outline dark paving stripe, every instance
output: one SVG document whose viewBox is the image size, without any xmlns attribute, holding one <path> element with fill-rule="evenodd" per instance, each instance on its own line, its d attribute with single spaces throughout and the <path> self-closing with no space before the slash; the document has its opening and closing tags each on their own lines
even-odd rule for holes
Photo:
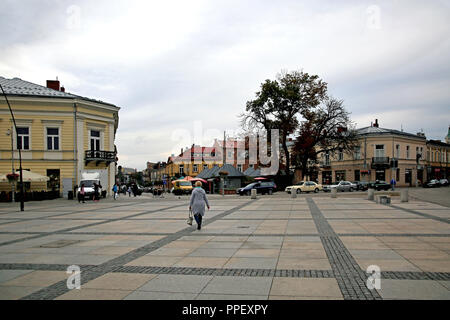
<svg viewBox="0 0 450 320">
<path fill-rule="evenodd" d="M 373 299 L 382 299 L 377 291 L 367 289 L 366 282 L 368 277 L 367 273 L 363 271 L 334 231 L 317 206 L 312 198 L 307 198 L 308 205 L 317 229 L 319 231 L 322 244 L 327 256 L 342 294 L 345 300 L 351 300 L 356 299 L 360 300 Z"/>
<path fill-rule="evenodd" d="M 195 229 L 192 227 L 188 227 L 184 229 L 169 235 L 161 239 L 129 252 L 121 256 L 112 259 L 100 265 L 91 268 L 84 272 L 81 278 L 82 285 L 107 273 L 111 272 L 118 267 L 120 267 L 157 249 L 184 236 L 191 234 Z M 65 279 L 48 287 L 21 298 L 21 300 L 30 300 L 53 299 L 69 291 Z M 233 208 L 213 217 L 209 220 L 205 220 L 204 226 L 205 226 L 234 212 L 255 201 L 250 200 Z"/>
<path fill-rule="evenodd" d="M 410 234 L 406 234 L 399 233 L 401 234 L 393 233 L 394 234 L 387 233 L 383 234 L 375 233 L 374 234 L 366 233 L 362 234 L 358 233 L 351 234 L 339 233 L 338 235 L 341 237 L 450 237 L 450 234 L 416 234 L 418 233 Z"/>
<path fill-rule="evenodd" d="M 331 270 L 323 270 L 275 269 L 265 269 L 243 268 L 239 269 L 233 268 L 206 268 L 184 267 L 137 266 L 117 266 L 110 271 L 114 273 L 149 274 L 172 274 L 195 275 L 230 276 L 265 277 L 279 277 L 302 278 L 334 278 L 336 274 Z M 416 272 L 394 271 L 385 271 L 381 273 L 381 279 L 410 280 L 450 281 L 450 272 Z M 31 270 L 38 271 L 66 271 L 68 266 L 63 264 L 33 264 L 11 263 L 0 264 L 0 270 Z M 79 265 L 82 274 L 97 266 L 95 265 Z"/>
<path fill-rule="evenodd" d="M 390 205 L 393 207 L 404 211 L 410 213 L 427 218 L 438 221 L 443 222 L 448 224 L 450 223 L 450 219 L 446 218 L 438 217 L 433 215 L 420 212 L 410 209 L 400 207 L 395 205 Z"/>
<path fill-rule="evenodd" d="M 450 273 L 446 272 L 410 272 L 390 271 L 381 271 L 381 279 L 387 279 L 410 280 L 425 280 L 446 281 L 450 281 Z"/>
<path fill-rule="evenodd" d="M 240 269 L 230 268 L 227 269 L 223 268 L 205 268 L 183 267 L 165 267 L 143 266 L 121 266 L 114 269 L 112 272 L 119 273 L 134 273 L 157 274 L 172 274 L 195 275 L 229 276 L 263 277 L 279 277 L 312 278 L 333 278 L 335 274 L 330 270 L 286 270 L 264 269 L 258 269 L 244 268 Z"/>
<path fill-rule="evenodd" d="M 66 271 L 69 266 L 70 265 L 64 264 L 39 264 L 17 263 L 0 263 L 0 270 L 29 270 L 56 271 Z M 79 266 L 81 271 L 87 270 L 95 266 L 96 265 L 77 265 Z"/>
<path fill-rule="evenodd" d="M 0 243 L 0 246 L 3 246 L 11 244 L 25 241 L 43 237 L 60 233 L 68 233 L 71 231 L 99 225 L 115 221 L 119 221 L 124 218 L 116 218 L 110 220 L 104 221 L 104 220 L 97 222 L 84 225 L 64 229 L 50 232 L 45 232 L 32 236 L 4 242 Z M 163 211 L 182 206 L 185 206 L 185 204 L 180 204 L 171 206 L 160 209 L 146 211 L 128 216 L 128 217 L 134 217 L 150 213 Z"/>
</svg>

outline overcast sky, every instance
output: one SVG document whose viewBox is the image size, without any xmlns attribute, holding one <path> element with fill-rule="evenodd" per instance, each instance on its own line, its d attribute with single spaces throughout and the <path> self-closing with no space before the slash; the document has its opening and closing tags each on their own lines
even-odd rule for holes
<svg viewBox="0 0 450 320">
<path fill-rule="evenodd" d="M 116 142 L 119 154 L 119 165 L 143 169 L 147 161 L 166 161 L 167 157 L 192 143 L 209 145 L 213 137 L 221 138 L 224 130 L 231 133 L 239 127 L 238 115 L 244 111 L 246 100 L 252 100 L 264 79 L 274 79 L 281 70 L 299 70 L 318 75 L 327 83 L 330 94 L 344 101 L 358 127 L 368 126 L 377 117 L 381 127 L 416 133 L 422 129 L 429 139 L 445 139 L 450 121 L 450 0 L 421 1 L 409 0 L 367 1 L 362 0 L 336 1 L 211 0 L 207 1 L 32 1 L 0 0 L 0 75 L 9 78 L 16 77 L 42 85 L 57 76 L 68 92 L 106 101 L 121 107 Z"/>
</svg>

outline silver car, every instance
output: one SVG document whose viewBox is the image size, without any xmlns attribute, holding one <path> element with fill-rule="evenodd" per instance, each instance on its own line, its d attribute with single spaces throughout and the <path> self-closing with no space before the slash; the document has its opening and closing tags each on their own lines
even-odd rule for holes
<svg viewBox="0 0 450 320">
<path fill-rule="evenodd" d="M 324 191 L 328 191 L 327 192 L 331 191 L 332 188 L 336 188 L 338 192 L 341 191 L 341 192 L 348 191 L 352 191 L 357 189 L 356 185 L 355 185 L 348 181 L 341 181 L 338 183 L 333 183 L 327 186 L 324 186 Z"/>
</svg>

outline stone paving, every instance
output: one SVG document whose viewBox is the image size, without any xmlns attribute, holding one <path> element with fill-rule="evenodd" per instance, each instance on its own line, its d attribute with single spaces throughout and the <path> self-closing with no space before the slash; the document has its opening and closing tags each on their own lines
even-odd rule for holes
<svg viewBox="0 0 450 320">
<path fill-rule="evenodd" d="M 135 198 L 122 197 L 115 201 L 109 199 L 96 203 L 88 202 L 83 204 L 63 199 L 25 204 L 26 212 L 19 212 L 16 205 L 0 204 L 0 299 L 198 299 L 202 300 L 319 299 L 345 300 L 358 299 L 450 299 L 450 208 L 434 203 L 416 200 L 403 204 L 394 196 L 392 206 L 377 204 L 364 198 L 364 194 L 341 195 L 333 200 L 329 194 L 303 195 L 293 199 L 282 192 L 271 196 L 259 196 L 257 200 L 236 196 L 210 196 L 211 210 L 206 213 L 202 230 L 186 225 L 188 198 L 169 196 L 157 199 L 147 195 Z M 378 265 L 381 271 L 381 289 L 368 290 L 366 283 L 369 274 L 365 271 L 369 265 Z M 68 289 L 66 269 L 72 264 L 81 268 L 81 289 Z"/>
</svg>

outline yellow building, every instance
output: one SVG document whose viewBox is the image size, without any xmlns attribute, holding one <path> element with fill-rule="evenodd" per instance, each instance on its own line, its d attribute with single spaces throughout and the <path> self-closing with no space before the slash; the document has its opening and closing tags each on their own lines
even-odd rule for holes
<svg viewBox="0 0 450 320">
<path fill-rule="evenodd" d="M 205 169 L 211 168 L 217 164 L 222 164 L 222 160 L 219 156 L 215 147 L 204 147 L 193 145 L 192 147 L 185 150 L 181 150 L 180 156 L 173 156 L 169 157 L 167 164 L 164 170 L 164 173 L 168 179 L 181 177 L 184 176 L 189 176 L 194 177 L 196 176 Z"/>
<path fill-rule="evenodd" d="M 0 83 L 6 93 L 15 117 L 18 130 L 18 136 L 13 128 L 12 118 L 4 96 L 0 93 L 0 174 L 11 173 L 13 160 L 16 171 L 19 167 L 19 158 L 18 149 L 21 148 L 22 160 L 22 168 L 51 178 L 47 183 L 30 183 L 24 185 L 28 191 L 55 190 L 64 196 L 77 185 L 85 172 L 98 172 L 103 189 L 109 193 L 115 181 L 115 172 L 116 154 L 114 142 L 116 132 L 118 125 L 118 113 L 120 108 L 112 104 L 68 93 L 59 84 L 59 80 L 47 80 L 47 87 L 25 81 L 18 78 L 8 79 L 0 77 Z M 12 186 L 8 183 L 0 183 L 0 191 L 10 191 Z M 6 135 L 11 131 L 13 135 Z"/>
</svg>

